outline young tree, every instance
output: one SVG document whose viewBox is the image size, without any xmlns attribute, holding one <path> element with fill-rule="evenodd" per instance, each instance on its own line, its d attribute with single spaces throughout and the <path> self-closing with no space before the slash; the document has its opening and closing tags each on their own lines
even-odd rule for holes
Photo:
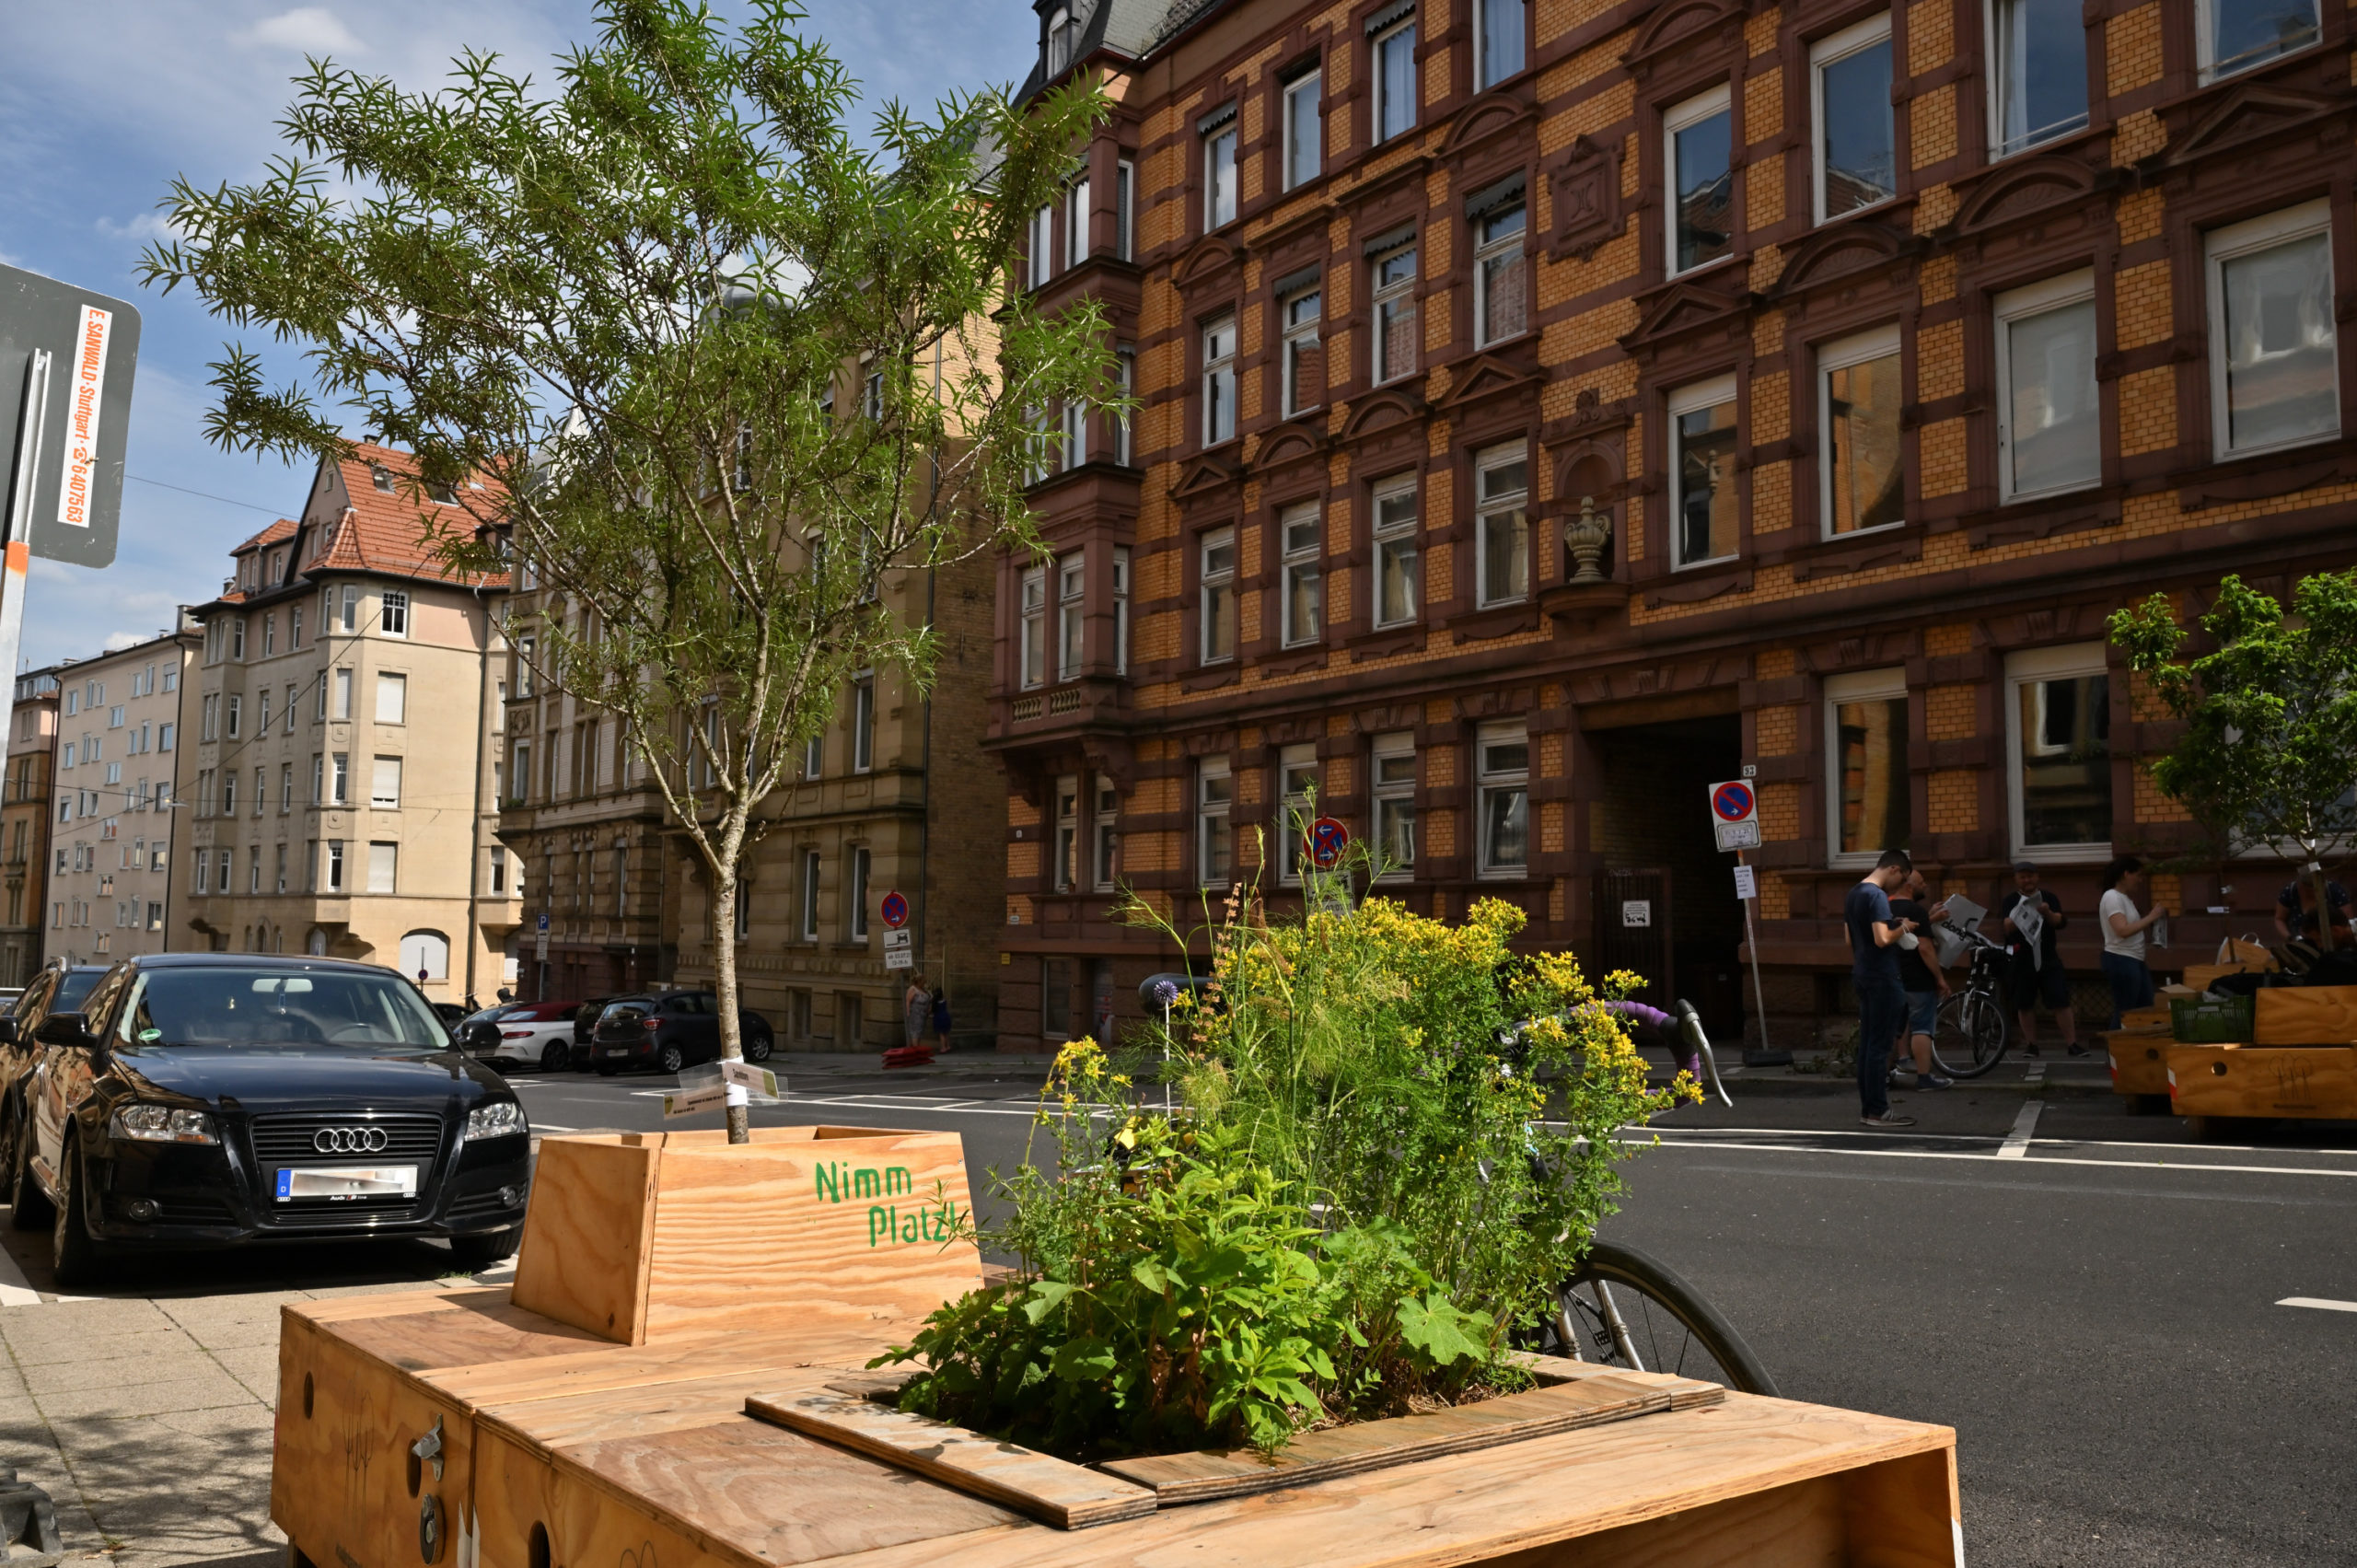
<svg viewBox="0 0 2357 1568">
<path fill-rule="evenodd" d="M 2357 829 L 2357 571 L 2305 577 L 2294 590 L 2292 614 L 2232 575 L 2223 579 L 2214 605 L 2199 621 L 2212 649 L 2188 656 L 2189 638 L 2167 596 L 2157 594 L 2110 617 L 2109 633 L 2169 714 L 2186 726 L 2173 749 L 2153 765 L 2156 784 L 2226 842 L 2218 847 L 2225 856 L 2261 847 L 2293 861 L 2314 881 L 2324 947 L 2332 945 L 2320 856 Z"/>
<path fill-rule="evenodd" d="M 694 849 L 709 883 L 724 1055 L 740 1056 L 735 943 L 740 866 L 764 827 L 759 809 L 855 671 L 896 669 L 922 687 L 935 655 L 929 628 L 894 623 L 880 591 L 888 575 L 1035 539 L 1022 495 L 1051 404 L 1117 397 L 1102 312 L 1089 302 L 1043 319 L 1008 279 L 1026 216 L 1055 197 L 1104 102 L 1082 84 L 1015 111 L 998 92 L 946 100 L 929 119 L 889 105 L 866 148 L 847 129 L 855 87 L 784 0 L 762 0 L 735 33 L 685 0 L 604 0 L 595 41 L 561 60 L 553 95 L 470 53 L 439 94 L 403 94 L 391 82 L 312 61 L 283 130 L 296 148 L 256 184 L 204 190 L 180 180 L 165 204 L 182 238 L 147 252 L 146 281 L 193 286 L 219 317 L 300 347 L 307 374 L 273 388 L 257 354 L 234 344 L 216 365 L 207 436 L 223 448 L 294 455 L 342 452 L 354 427 L 415 452 L 420 488 L 458 486 L 466 525 L 422 524 L 452 569 L 530 562 L 553 602 L 532 656 L 554 681 L 616 715 Z M 748 1136 L 744 1107 L 728 1110 L 731 1141 Z"/>
</svg>

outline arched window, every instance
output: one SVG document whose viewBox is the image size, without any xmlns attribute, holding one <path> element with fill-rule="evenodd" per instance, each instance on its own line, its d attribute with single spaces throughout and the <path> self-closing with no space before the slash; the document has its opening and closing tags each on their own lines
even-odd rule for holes
<svg viewBox="0 0 2357 1568">
<path fill-rule="evenodd" d="M 323 928 L 315 926 L 310 932 L 307 945 L 307 951 L 313 956 L 325 956 L 328 949 L 328 936 Z"/>
<path fill-rule="evenodd" d="M 401 937 L 400 947 L 401 972 L 411 978 L 435 981 L 447 980 L 449 953 L 448 940 L 441 933 L 433 931 L 414 931 Z"/>
</svg>

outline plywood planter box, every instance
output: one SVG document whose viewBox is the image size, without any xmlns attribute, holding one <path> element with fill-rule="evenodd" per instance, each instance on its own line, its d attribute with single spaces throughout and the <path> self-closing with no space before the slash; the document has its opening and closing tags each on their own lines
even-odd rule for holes
<svg viewBox="0 0 2357 1568">
<path fill-rule="evenodd" d="M 2168 1086 L 2175 1111 L 2188 1117 L 2233 1118 L 2357 1119 L 2357 1046 L 2172 1045 L 2167 1051 Z"/>
</svg>

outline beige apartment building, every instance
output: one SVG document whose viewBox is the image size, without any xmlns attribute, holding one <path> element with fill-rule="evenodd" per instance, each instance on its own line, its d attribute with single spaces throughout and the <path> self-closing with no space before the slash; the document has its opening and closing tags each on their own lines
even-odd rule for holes
<svg viewBox="0 0 2357 1568">
<path fill-rule="evenodd" d="M 50 820 L 52 815 L 50 795 L 61 691 L 56 668 L 42 668 L 17 676 L 4 784 L 0 784 L 0 986 L 23 986 L 42 964 Z"/>
<path fill-rule="evenodd" d="M 384 964 L 417 979 L 435 1002 L 495 995 L 518 907 L 512 858 L 493 836 L 500 762 L 496 726 L 506 660 L 494 610 L 505 578 L 456 578 L 423 544 L 436 506 L 457 507 L 459 497 L 412 492 L 407 455 L 363 443 L 347 460 L 320 463 L 300 518 L 278 522 L 234 550 L 235 569 L 219 598 L 196 609 L 203 628 L 192 732 L 186 916 L 173 921 L 173 946 L 238 951 L 306 951 Z"/>
<path fill-rule="evenodd" d="M 44 956 L 70 963 L 88 963 L 165 950 L 172 869 L 185 690 L 202 640 L 193 624 L 59 669 L 52 807 Z"/>
</svg>

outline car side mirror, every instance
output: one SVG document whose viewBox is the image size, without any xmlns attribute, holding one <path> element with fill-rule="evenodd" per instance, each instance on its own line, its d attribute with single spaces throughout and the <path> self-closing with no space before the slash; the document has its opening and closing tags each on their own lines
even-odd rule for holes
<svg viewBox="0 0 2357 1568">
<path fill-rule="evenodd" d="M 77 1048 L 92 1044 L 85 1014 L 77 1011 L 61 1011 L 48 1014 L 36 1028 L 35 1039 L 44 1044 Z"/>
</svg>

